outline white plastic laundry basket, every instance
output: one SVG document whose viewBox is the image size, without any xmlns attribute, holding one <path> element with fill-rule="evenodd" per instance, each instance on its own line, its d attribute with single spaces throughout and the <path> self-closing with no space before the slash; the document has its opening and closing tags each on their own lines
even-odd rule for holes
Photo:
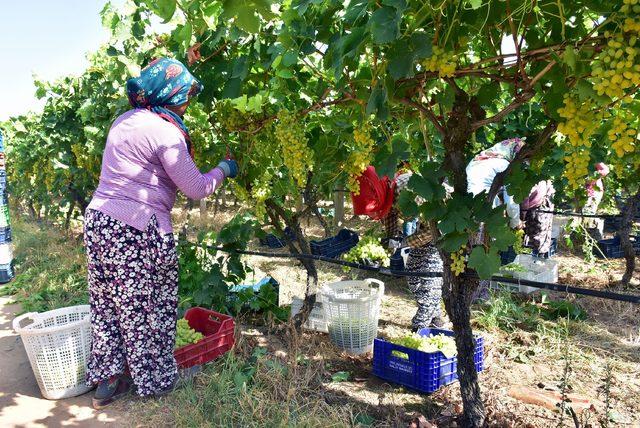
<svg viewBox="0 0 640 428">
<path fill-rule="evenodd" d="M 49 311 L 42 313 L 28 313 L 18 317 L 13 322 L 13 328 L 21 337 L 34 374 L 43 396 L 48 399 L 59 399 L 71 397 L 83 394 L 90 390 L 85 381 L 86 370 L 91 348 L 90 305 L 81 305 Z M 21 326 L 22 322 L 27 319 L 34 320 L 29 325 Z"/>
<path fill-rule="evenodd" d="M 337 346 L 351 354 L 359 354 L 370 352 L 377 334 L 378 322 L 382 297 L 384 293 L 384 283 L 375 279 L 365 279 L 367 280 L 343 281 L 336 282 L 324 286 L 320 293 L 322 295 L 325 318 L 327 323 L 330 340 Z"/>
</svg>

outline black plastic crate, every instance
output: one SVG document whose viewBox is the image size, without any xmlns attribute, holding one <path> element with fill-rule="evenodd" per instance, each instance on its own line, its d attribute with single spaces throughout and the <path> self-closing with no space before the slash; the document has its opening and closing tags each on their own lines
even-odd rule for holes
<svg viewBox="0 0 640 428">
<path fill-rule="evenodd" d="M 596 246 L 594 246 L 593 251 L 594 255 L 599 258 L 624 258 L 624 252 L 621 246 L 621 241 L 619 236 L 615 236 L 614 238 L 599 240 Z M 636 254 L 640 254 L 640 235 L 638 236 L 630 236 L 631 241 Z"/>
<path fill-rule="evenodd" d="M 512 245 L 507 250 L 499 252 L 501 260 L 501 265 L 506 265 L 513 262 L 515 259 L 517 255 Z"/>
<path fill-rule="evenodd" d="M 539 254 L 537 250 L 532 250 L 532 255 L 536 257 L 545 258 L 551 258 L 555 256 L 557 252 L 557 238 L 552 238 L 552 242 L 549 251 L 545 253 L 540 253 Z"/>
<path fill-rule="evenodd" d="M 317 255 L 334 258 L 338 257 L 352 248 L 359 242 L 359 238 L 356 232 L 348 229 L 341 229 L 337 235 L 323 240 L 310 242 L 310 246 L 312 254 Z"/>
<path fill-rule="evenodd" d="M 287 245 L 288 242 L 292 242 L 296 240 L 294 232 L 289 228 L 287 227 L 284 232 L 285 232 L 285 237 L 282 238 L 270 233 L 263 238 L 261 237 L 259 241 L 261 245 L 266 246 L 270 248 L 281 248 Z"/>
</svg>

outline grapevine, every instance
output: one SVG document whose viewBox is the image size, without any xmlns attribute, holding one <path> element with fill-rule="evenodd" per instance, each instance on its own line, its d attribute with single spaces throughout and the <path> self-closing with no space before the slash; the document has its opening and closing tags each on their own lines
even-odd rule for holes
<svg viewBox="0 0 640 428">
<path fill-rule="evenodd" d="M 308 141 L 300 122 L 295 114 L 283 109 L 278 114 L 278 120 L 274 132 L 281 149 L 285 166 L 288 168 L 295 182 L 302 187 L 306 181 L 307 171 L 313 171 L 313 155 L 308 146 Z"/>
<path fill-rule="evenodd" d="M 438 72 L 438 76 L 441 78 L 449 77 L 453 77 L 456 67 L 456 58 L 454 53 L 445 51 L 444 49 L 438 46 L 433 46 L 432 56 L 425 60 L 423 64 L 426 70 L 432 72 Z"/>
<path fill-rule="evenodd" d="M 196 343 L 204 338 L 203 334 L 196 331 L 190 327 L 186 319 L 182 318 L 177 321 L 176 338 L 175 348 L 177 349 L 193 343 Z"/>
<path fill-rule="evenodd" d="M 465 258 L 464 256 L 465 246 L 457 251 L 451 253 L 451 260 L 452 262 L 451 269 L 455 276 L 458 276 L 465 271 Z"/>
<path fill-rule="evenodd" d="M 357 196 L 360 191 L 358 179 L 362 173 L 371 163 L 373 156 L 374 141 L 371 137 L 371 127 L 369 123 L 365 123 L 354 129 L 353 133 L 354 143 L 345 164 L 345 169 L 347 173 L 347 188 Z"/>
</svg>

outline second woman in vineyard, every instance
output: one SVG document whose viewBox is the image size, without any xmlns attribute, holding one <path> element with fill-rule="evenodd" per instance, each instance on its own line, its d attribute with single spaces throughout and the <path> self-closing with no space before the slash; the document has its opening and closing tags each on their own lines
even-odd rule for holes
<svg viewBox="0 0 640 428">
<path fill-rule="evenodd" d="M 216 168 L 202 175 L 193 161 L 193 148 L 182 118 L 191 98 L 200 93 L 203 87 L 179 61 L 163 58 L 150 63 L 138 77 L 127 81 L 127 95 L 133 108 L 116 119 L 109 132 L 103 157 L 99 185 L 85 214 L 85 242 L 88 260 L 88 274 L 93 342 L 87 377 L 88 383 L 98 385 L 93 406 L 100 408 L 123 396 L 134 386 L 140 396 L 160 395 L 171 391 L 177 382 L 177 368 L 173 353 L 175 339 L 178 281 L 178 257 L 172 232 L 171 213 L 178 189 L 191 199 L 201 199 L 213 193 L 227 177 L 236 177 L 238 165 L 232 160 L 222 160 Z"/>
<path fill-rule="evenodd" d="M 401 235 L 399 224 L 400 214 L 396 206 L 397 199 L 400 192 L 406 188 L 412 172 L 398 173 L 393 181 L 389 181 L 386 177 L 379 179 L 373 167 L 369 165 L 357 180 L 359 187 L 358 195 L 352 194 L 354 210 L 354 214 L 365 214 L 373 219 L 382 221 L 385 231 L 385 235 L 388 240 L 398 239 Z M 429 277 L 407 276 L 408 287 L 414 295 L 418 308 L 412 320 L 412 331 L 417 331 L 423 328 L 434 327 L 438 328 L 444 325 L 441 308 L 442 286 L 442 278 L 437 276 Z M 433 243 L 431 234 L 427 227 L 422 227 L 418 223 L 418 231 L 403 239 L 402 246 L 409 248 L 406 271 L 423 271 L 441 273 L 443 268 L 442 260 L 437 249 Z"/>
</svg>

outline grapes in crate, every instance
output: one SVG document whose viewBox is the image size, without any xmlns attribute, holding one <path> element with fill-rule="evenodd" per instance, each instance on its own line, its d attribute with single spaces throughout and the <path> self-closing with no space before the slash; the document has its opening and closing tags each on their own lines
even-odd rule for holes
<svg viewBox="0 0 640 428">
<path fill-rule="evenodd" d="M 196 331 L 190 327 L 186 319 L 182 318 L 177 321 L 176 341 L 175 345 L 175 349 L 181 348 L 188 345 L 196 343 L 205 337 L 203 334 Z"/>
<path fill-rule="evenodd" d="M 439 351 L 443 353 L 445 357 L 449 358 L 457 354 L 454 338 L 443 334 L 432 335 L 428 336 L 423 336 L 417 333 L 412 333 L 398 338 L 392 339 L 391 342 L 398 345 L 428 353 L 431 353 Z M 406 358 L 406 354 L 397 351 L 393 351 L 394 356 L 397 356 L 401 358 Z"/>
<path fill-rule="evenodd" d="M 389 266 L 390 258 L 385 248 L 380 243 L 380 239 L 370 236 L 366 236 L 360 240 L 356 246 L 343 255 L 343 259 L 348 262 L 361 263 L 367 265 Z M 346 267 L 343 269 L 348 272 L 350 268 Z"/>
</svg>

